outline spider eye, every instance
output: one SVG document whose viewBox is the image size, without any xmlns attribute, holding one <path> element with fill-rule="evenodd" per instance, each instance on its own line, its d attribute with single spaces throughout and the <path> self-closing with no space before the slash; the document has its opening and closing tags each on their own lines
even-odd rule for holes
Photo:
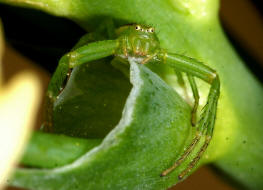
<svg viewBox="0 0 263 190">
<path fill-rule="evenodd" d="M 141 30 L 141 27 L 138 25 L 136 25 L 135 28 L 137 30 Z"/>
<path fill-rule="evenodd" d="M 146 31 L 150 31 L 148 32 L 152 33 L 154 32 L 154 28 L 150 28 Z"/>
</svg>

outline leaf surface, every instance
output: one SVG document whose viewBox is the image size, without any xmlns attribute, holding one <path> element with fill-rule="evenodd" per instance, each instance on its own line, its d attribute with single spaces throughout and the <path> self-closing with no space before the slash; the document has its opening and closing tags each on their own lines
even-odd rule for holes
<svg viewBox="0 0 263 190">
<path fill-rule="evenodd" d="M 191 133 L 190 129 L 190 115 L 191 109 L 172 88 L 165 83 L 145 66 L 132 62 L 130 75 L 131 79 L 132 88 L 124 107 L 121 119 L 118 124 L 105 138 L 102 143 L 72 163 L 59 168 L 51 169 L 18 169 L 12 184 L 17 186 L 41 190 L 54 189 L 141 189 L 166 189 L 174 183 L 178 174 L 179 170 L 168 177 L 160 177 L 160 173 L 169 166 L 171 165 L 183 147 L 185 141 Z M 189 120 L 188 124 L 185 120 Z"/>
</svg>

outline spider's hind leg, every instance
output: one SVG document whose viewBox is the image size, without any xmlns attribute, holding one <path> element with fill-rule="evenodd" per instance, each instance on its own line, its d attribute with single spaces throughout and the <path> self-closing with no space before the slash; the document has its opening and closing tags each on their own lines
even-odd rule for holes
<svg viewBox="0 0 263 190">
<path fill-rule="evenodd" d="M 188 80 L 190 84 L 192 91 L 194 99 L 194 103 L 192 111 L 192 117 L 191 121 L 193 127 L 194 126 L 196 125 L 197 118 L 196 113 L 197 115 L 197 110 L 199 103 L 199 95 L 196 83 L 194 77 L 191 75 L 187 74 Z"/>
<path fill-rule="evenodd" d="M 194 104 L 192 110 L 192 117 L 191 121 L 193 127 L 194 125 L 195 127 L 197 118 L 196 116 L 197 110 L 199 103 L 199 95 L 196 83 L 194 77 L 191 75 L 187 74 L 187 77 L 190 84 L 194 100 Z M 187 100 L 189 98 L 183 76 L 182 77 L 182 72 L 175 70 L 175 75 L 176 73 L 178 83 L 183 90 L 184 90 L 184 94 Z"/>
<path fill-rule="evenodd" d="M 182 74 L 183 73 L 175 69 L 174 71 L 177 77 L 177 81 L 178 83 L 182 88 L 186 89 L 184 80 Z"/>
<path fill-rule="evenodd" d="M 112 61 L 111 60 L 111 65 L 116 69 L 123 73 L 125 77 L 129 80 L 130 76 L 130 72 L 129 69 L 130 65 L 121 58 L 117 57 L 114 57 Z"/>
<path fill-rule="evenodd" d="M 187 100 L 189 100 L 189 97 L 187 91 L 186 85 L 183 77 L 183 73 L 175 69 L 174 71 L 177 78 L 177 81 L 179 85 L 183 90 L 183 93 L 187 102 L 189 102 L 191 102 Z"/>
<path fill-rule="evenodd" d="M 88 44 L 89 43 L 103 40 L 110 39 L 114 39 L 116 38 L 115 27 L 112 19 L 106 19 L 101 23 L 95 31 L 88 33 L 82 36 L 79 40 L 74 46 L 71 50 L 74 50 L 80 47 Z"/>
</svg>

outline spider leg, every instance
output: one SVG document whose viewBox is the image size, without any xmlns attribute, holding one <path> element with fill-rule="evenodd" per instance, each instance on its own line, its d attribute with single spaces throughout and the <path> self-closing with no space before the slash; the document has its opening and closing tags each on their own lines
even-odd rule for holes
<svg viewBox="0 0 263 190">
<path fill-rule="evenodd" d="M 104 38 L 100 33 L 96 32 L 90 32 L 92 33 L 88 33 L 82 36 L 79 40 L 74 46 L 71 50 L 72 51 L 73 51 L 83 46 L 88 44 L 88 43 L 104 40 Z"/>
<path fill-rule="evenodd" d="M 187 91 L 187 90 L 184 79 L 182 74 L 183 73 L 175 69 L 174 70 L 175 74 L 177 77 L 177 81 L 179 85 L 183 90 L 183 91 L 185 98 L 187 101 L 188 103 L 189 97 Z"/>
<path fill-rule="evenodd" d="M 70 69 L 87 62 L 103 58 L 114 54 L 116 49 L 117 49 L 119 44 L 118 40 L 106 40 L 104 41 L 94 42 L 83 46 L 73 50 L 62 57 L 59 62 L 58 66 L 55 72 L 52 77 L 47 90 L 46 98 L 45 102 L 46 112 L 44 115 L 44 130 L 48 132 L 52 132 L 52 119 L 53 105 L 64 86 L 64 82 Z"/>
<path fill-rule="evenodd" d="M 184 80 L 182 74 L 183 73 L 177 70 L 174 70 L 177 77 L 178 84 L 183 88 L 186 89 Z"/>
<path fill-rule="evenodd" d="M 173 166 L 162 172 L 160 176 L 165 176 L 171 172 L 181 164 L 187 157 L 187 156 L 191 154 L 200 140 L 206 130 L 206 139 L 204 143 L 199 150 L 196 157 L 193 160 L 188 166 L 177 178 L 181 179 L 191 171 L 197 164 L 203 154 L 207 148 L 209 144 L 211 139 L 215 121 L 217 106 L 217 104 L 220 92 L 220 83 L 219 78 L 216 72 L 209 67 L 198 61 L 194 59 L 184 56 L 176 54 L 168 53 L 160 53 L 157 57 L 157 59 L 162 61 L 173 68 L 178 70 L 182 72 L 186 72 L 193 91 L 195 98 L 195 102 L 199 101 L 199 97 L 196 85 L 192 77 L 197 77 L 211 84 L 211 86 L 207 100 L 206 106 L 204 108 L 197 126 L 196 130 L 196 134 L 190 145 L 188 147 L 180 157 L 173 165 Z"/>
<path fill-rule="evenodd" d="M 44 125 L 40 128 L 44 128 L 44 130 L 49 131 L 51 130 L 52 126 L 52 116 L 53 104 L 55 101 L 57 97 L 62 90 L 64 86 L 62 84 L 70 75 L 71 70 L 63 63 L 65 58 L 64 57 L 62 61 L 62 58 L 59 63 L 61 71 L 57 71 L 56 73 L 61 73 L 61 77 L 62 82 L 58 80 L 56 85 L 54 81 L 53 84 L 53 88 L 50 84 L 47 91 L 50 91 L 46 94 L 45 103 L 45 109 L 46 107 L 44 114 Z M 115 33 L 115 28 L 112 19 L 106 19 L 94 32 L 88 33 L 81 37 L 79 40 L 71 50 L 72 51 L 73 51 L 79 48 L 88 44 L 89 43 L 104 40 L 106 39 L 105 36 L 111 39 L 115 38 L 116 34 Z M 55 89 L 59 89 L 59 92 L 55 92 L 54 88 Z M 67 69 L 67 74 L 65 77 L 65 73 Z M 59 74 L 56 78 L 59 79 Z M 53 81 L 56 80 L 56 79 L 53 79 Z"/>
<path fill-rule="evenodd" d="M 114 39 L 116 38 L 115 27 L 113 22 L 112 19 L 105 19 L 94 32 L 86 33 L 88 34 L 83 35 L 71 50 L 71 51 L 81 47 L 82 46 L 87 45 L 88 43 L 105 40 L 108 39 Z"/>
<path fill-rule="evenodd" d="M 123 73 L 126 78 L 127 76 L 128 81 L 130 77 L 129 66 L 129 64 L 123 59 L 119 57 L 114 57 L 112 61 L 111 60 L 111 65 L 115 68 Z"/>
<path fill-rule="evenodd" d="M 187 74 L 188 80 L 190 84 L 192 91 L 194 99 L 194 105 L 192 111 L 192 116 L 191 123 L 192 121 L 192 126 L 195 126 L 196 124 L 196 116 L 197 110 L 199 103 L 199 95 L 196 83 L 194 77 L 191 75 Z"/>
<path fill-rule="evenodd" d="M 180 157 L 173 165 L 174 166 L 172 166 L 161 173 L 161 177 L 165 176 L 167 175 L 179 166 L 187 157 L 192 151 L 196 145 L 199 141 L 201 137 L 201 133 L 199 132 L 197 132 L 194 138 L 191 143 L 185 151 Z"/>
<path fill-rule="evenodd" d="M 217 102 L 214 102 L 214 104 L 212 110 L 212 117 L 209 122 L 211 122 L 209 126 L 208 124 L 208 128 L 206 132 L 205 142 L 204 143 L 200 149 L 196 156 L 191 162 L 185 170 L 179 174 L 178 178 L 181 179 L 183 179 L 186 174 L 190 172 L 192 168 L 196 165 L 207 148 L 211 140 L 213 133 L 213 127 L 210 127 L 214 125 L 215 121 L 216 110 L 217 106 Z"/>
<path fill-rule="evenodd" d="M 194 126 L 196 125 L 196 114 L 199 103 L 199 95 L 196 83 L 194 77 L 191 75 L 187 74 L 187 77 L 190 84 L 194 99 L 194 103 L 192 111 L 192 117 L 191 121 L 193 127 Z M 184 93 L 187 98 L 187 91 L 183 77 L 181 72 L 177 70 L 175 70 L 175 73 L 177 77 L 177 80 L 180 86 L 184 89 Z"/>
</svg>

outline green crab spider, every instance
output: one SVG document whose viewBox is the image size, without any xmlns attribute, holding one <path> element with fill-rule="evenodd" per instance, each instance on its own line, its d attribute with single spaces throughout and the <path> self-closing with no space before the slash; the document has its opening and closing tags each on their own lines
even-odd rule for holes
<svg viewBox="0 0 263 190">
<path fill-rule="evenodd" d="M 192 123 L 196 124 L 196 112 L 199 102 L 199 96 L 194 77 L 198 77 L 211 85 L 206 104 L 201 115 L 196 128 L 196 134 L 191 143 L 177 161 L 169 168 L 162 172 L 160 170 L 160 176 L 166 176 L 181 164 L 196 147 L 202 136 L 205 136 L 205 140 L 194 159 L 190 162 L 186 169 L 181 172 L 178 177 L 180 179 L 184 178 L 194 167 L 198 162 L 208 146 L 212 137 L 216 114 L 218 100 L 220 92 L 220 83 L 218 75 L 213 69 L 194 59 L 178 54 L 168 52 L 160 47 L 159 41 L 154 31 L 154 28 L 141 25 L 126 25 L 116 30 L 115 33 L 118 37 L 114 40 L 107 40 L 87 43 L 88 36 L 82 38 L 72 51 L 66 54 L 60 59 L 59 64 L 51 80 L 47 90 L 46 111 L 46 115 L 44 123 L 44 130 L 51 132 L 52 130 L 52 117 L 53 105 L 64 86 L 64 82 L 69 74 L 70 69 L 82 64 L 109 56 L 113 55 L 123 63 L 128 63 L 127 59 L 131 58 L 136 59 L 137 62 L 141 64 L 153 63 L 158 64 L 165 64 L 175 69 L 178 76 L 178 81 L 181 77 L 181 72 L 186 72 L 193 94 L 195 101 L 192 111 Z M 121 64 L 118 69 L 123 70 Z M 113 66 L 116 66 L 116 62 L 113 61 Z"/>
</svg>

